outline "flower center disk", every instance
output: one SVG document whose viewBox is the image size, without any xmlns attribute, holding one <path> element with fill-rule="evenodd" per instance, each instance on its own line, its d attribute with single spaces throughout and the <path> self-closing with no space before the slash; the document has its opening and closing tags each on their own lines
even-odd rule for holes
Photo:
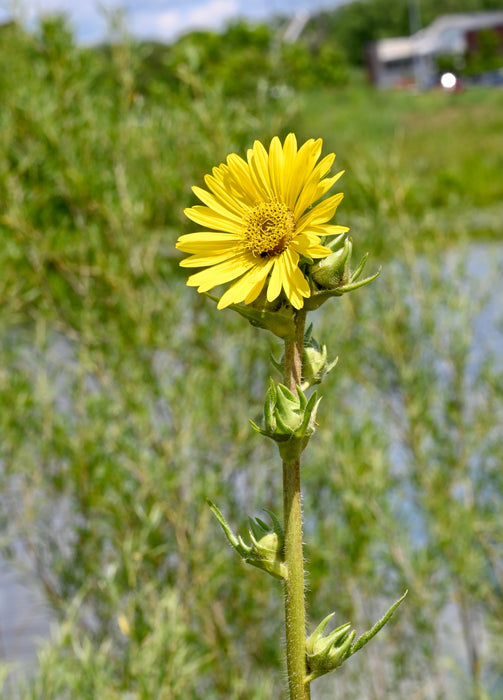
<svg viewBox="0 0 503 700">
<path fill-rule="evenodd" d="M 285 204 L 275 201 L 261 203 L 248 213 L 245 220 L 244 237 L 244 245 L 255 255 L 263 258 L 278 255 L 286 249 L 293 237 L 295 230 L 295 223 L 293 213 Z"/>
</svg>

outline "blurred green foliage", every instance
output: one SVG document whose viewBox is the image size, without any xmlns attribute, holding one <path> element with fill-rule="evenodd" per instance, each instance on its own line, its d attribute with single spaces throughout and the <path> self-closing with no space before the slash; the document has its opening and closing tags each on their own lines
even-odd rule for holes
<svg viewBox="0 0 503 700">
<path fill-rule="evenodd" d="M 301 39 L 293 43 L 280 41 L 281 32 L 278 26 L 258 25 L 254 26 L 241 22 L 228 25 L 222 34 L 200 31 L 184 35 L 170 46 L 157 43 L 144 43 L 139 68 L 139 85 L 149 94 L 168 85 L 176 94 L 184 85 L 188 76 L 196 75 L 208 86 L 218 86 L 225 96 L 238 97 L 245 99 L 253 98 L 258 88 L 264 90 L 273 87 L 273 96 L 282 91 L 317 86 L 346 84 L 348 77 L 348 63 L 342 51 L 332 42 L 311 45 Z"/>
<path fill-rule="evenodd" d="M 484 91 L 454 95 L 375 94 L 360 84 L 334 90 L 285 82 L 269 70 L 278 57 L 262 29 L 249 30 L 268 67 L 261 76 L 254 62 L 240 63 L 239 51 L 210 76 L 202 70 L 208 52 L 224 50 L 213 38 L 185 37 L 169 51 L 123 42 L 96 50 L 76 46 L 64 22 L 46 19 L 32 37 L 13 24 L 0 30 L 0 115 L 0 475 L 4 556 L 23 555 L 43 588 L 59 625 L 52 641 L 42 650 L 36 675 L 22 689 L 7 681 L 3 695 L 24 700 L 270 699 L 284 697 L 281 652 L 282 607 L 279 584 L 240 562 L 226 546 L 204 500 L 210 496 L 236 528 L 264 507 L 280 513 L 281 476 L 274 447 L 252 435 L 247 418 L 259 419 L 270 368 L 269 353 L 282 354 L 278 342 L 186 287 L 173 242 L 191 227 L 181 212 L 194 201 L 189 188 L 232 150 L 242 154 L 251 142 L 295 129 L 300 139 L 321 135 L 347 172 L 338 222 L 352 225 L 355 248 L 386 264 L 378 282 L 314 313 L 315 336 L 341 359 L 323 388 L 318 431 L 306 452 L 303 478 L 311 628 L 333 609 L 338 625 L 350 619 L 357 630 L 364 630 L 408 587 L 411 593 L 392 626 L 336 676 L 315 682 L 312 696 L 356 698 L 500 697 L 502 675 L 503 590 L 501 546 L 503 386 L 500 367 L 477 327 L 478 319 L 496 294 L 490 264 L 467 272 L 474 249 L 469 237 L 501 239 L 501 94 Z M 292 45 L 283 49 L 309 64 L 305 50 Z M 236 27 L 237 46 L 246 29 Z"/>
<path fill-rule="evenodd" d="M 473 75 L 487 71 L 497 70 L 501 68 L 503 63 L 503 58 L 502 39 L 500 35 L 496 30 L 487 29 L 477 32 L 475 46 L 474 50 L 468 54 L 463 72 L 464 74 Z"/>
</svg>

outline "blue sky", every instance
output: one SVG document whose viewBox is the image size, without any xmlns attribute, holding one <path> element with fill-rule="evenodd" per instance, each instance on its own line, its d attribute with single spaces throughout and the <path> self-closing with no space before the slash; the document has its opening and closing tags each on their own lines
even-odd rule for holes
<svg viewBox="0 0 503 700">
<path fill-rule="evenodd" d="M 99 41 L 105 36 L 107 23 L 106 14 L 118 7 L 125 8 L 127 29 L 137 37 L 150 38 L 169 41 L 186 32 L 195 29 L 208 29 L 219 30 L 229 21 L 242 17 L 255 21 L 263 20 L 274 14 L 292 14 L 296 12 L 314 12 L 321 9 L 332 8 L 340 4 L 341 0 L 98 0 L 0 0 L 0 22 L 13 15 L 11 8 L 15 8 L 14 13 L 30 25 L 38 14 L 62 11 L 69 17 L 79 40 L 86 43 L 93 43 Z"/>
</svg>

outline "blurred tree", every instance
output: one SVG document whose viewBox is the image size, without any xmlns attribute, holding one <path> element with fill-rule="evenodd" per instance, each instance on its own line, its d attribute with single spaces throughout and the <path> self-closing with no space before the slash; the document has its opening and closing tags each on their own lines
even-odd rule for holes
<svg viewBox="0 0 503 700">
<path fill-rule="evenodd" d="M 503 37 L 499 32 L 489 29 L 476 32 L 475 37 L 475 46 L 473 50 L 468 51 L 464 68 L 463 73 L 468 74 L 475 74 L 500 69 L 503 65 Z"/>
</svg>

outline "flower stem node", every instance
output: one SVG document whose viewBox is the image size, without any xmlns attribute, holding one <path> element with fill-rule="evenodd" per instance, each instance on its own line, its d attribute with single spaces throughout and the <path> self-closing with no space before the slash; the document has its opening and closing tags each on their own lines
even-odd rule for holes
<svg viewBox="0 0 503 700">
<path fill-rule="evenodd" d="M 316 340 L 311 336 L 312 328 L 312 323 L 305 334 L 302 362 L 303 374 L 303 382 L 301 386 L 303 391 L 316 384 L 321 383 L 326 375 L 334 368 L 337 363 L 338 357 L 333 362 L 329 363 L 327 359 L 327 350 L 326 345 L 320 346 Z"/>
<path fill-rule="evenodd" d="M 321 260 L 310 266 L 309 271 L 314 288 L 310 298 L 305 302 L 306 309 L 313 310 L 319 307 L 329 298 L 333 296 L 339 296 L 364 286 L 376 279 L 380 273 L 381 268 L 373 275 L 362 280 L 358 280 L 366 264 L 368 253 L 364 256 L 355 270 L 351 271 L 350 267 L 352 252 L 352 239 L 345 236 L 338 236 L 333 245 L 340 243 L 342 238 L 344 238 L 343 246 Z"/>
<path fill-rule="evenodd" d="M 333 670 L 340 666 L 350 654 L 351 650 L 351 646 L 356 635 L 356 631 L 350 631 L 351 627 L 350 623 L 343 624 L 326 636 L 322 634 L 335 613 L 330 613 L 318 626 L 310 637 L 306 640 L 306 649 L 307 663 L 310 681 Z"/>
<path fill-rule="evenodd" d="M 287 568 L 283 560 L 284 539 L 282 526 L 277 517 L 270 511 L 266 510 L 272 522 L 272 527 L 259 518 L 253 519 L 249 517 L 249 534 L 251 545 L 246 544 L 242 538 L 233 533 L 221 512 L 212 502 L 208 500 L 209 507 L 219 522 L 229 542 L 246 563 L 250 564 L 267 572 L 277 579 L 287 579 Z"/>
<path fill-rule="evenodd" d="M 263 307 L 249 306 L 245 306 L 238 304 L 229 304 L 229 308 L 248 320 L 252 326 L 267 330 L 283 340 L 288 340 L 294 337 L 295 331 L 295 326 L 292 308 L 286 308 L 282 307 L 273 309 L 267 308 L 273 306 L 267 304 Z M 211 294 L 207 293 L 205 294 L 214 301 L 218 302 L 219 298 Z"/>
<path fill-rule="evenodd" d="M 310 437 L 315 429 L 315 422 L 318 405 L 321 399 L 317 399 L 315 391 L 308 400 L 301 389 L 297 387 L 298 394 L 297 396 L 282 384 L 275 385 L 271 378 L 264 406 L 265 429 L 261 428 L 251 421 L 252 428 L 257 432 L 277 442 L 282 459 L 286 462 L 290 462 L 296 460 L 307 445 Z"/>
</svg>

